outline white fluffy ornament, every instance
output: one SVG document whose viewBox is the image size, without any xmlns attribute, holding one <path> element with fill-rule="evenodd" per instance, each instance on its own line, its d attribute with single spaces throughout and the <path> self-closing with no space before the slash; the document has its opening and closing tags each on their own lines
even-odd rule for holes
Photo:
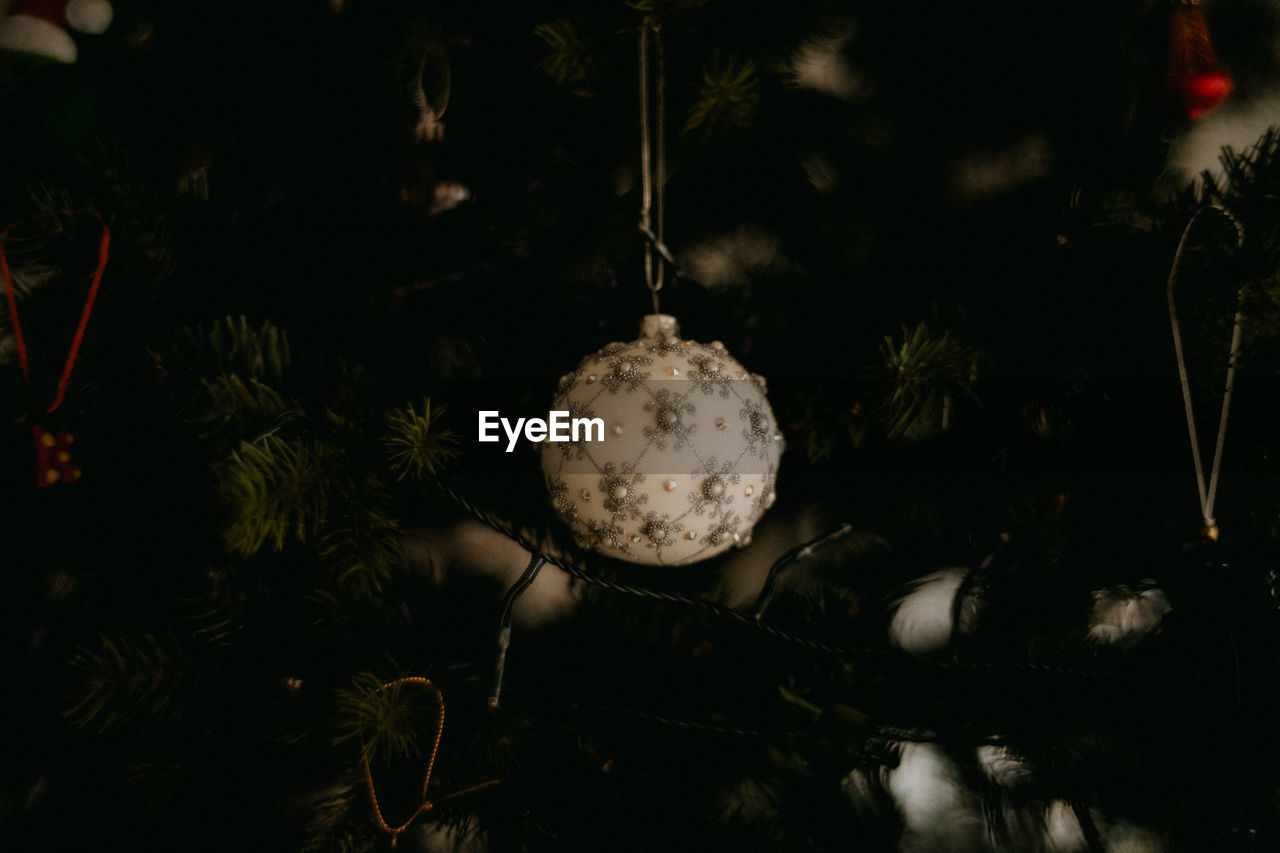
<svg viewBox="0 0 1280 853">
<path fill-rule="evenodd" d="M 745 370 L 718 342 L 704 344 L 681 338 L 674 316 L 653 313 L 642 320 L 640 338 L 629 343 L 613 343 L 584 358 L 575 371 L 562 377 L 552 411 L 567 411 L 570 418 L 600 419 L 603 423 L 603 441 L 591 430 L 580 431 L 574 441 L 542 443 L 542 466 L 553 504 L 581 544 L 613 558 L 650 565 L 681 565 L 701 561 L 749 541 L 753 526 L 776 499 L 775 482 L 784 441 L 766 397 L 764 379 Z"/>
</svg>

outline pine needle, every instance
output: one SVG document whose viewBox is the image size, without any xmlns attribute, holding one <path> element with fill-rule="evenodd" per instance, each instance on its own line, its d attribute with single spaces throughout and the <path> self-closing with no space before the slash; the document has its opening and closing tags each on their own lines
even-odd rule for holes
<svg viewBox="0 0 1280 853">
<path fill-rule="evenodd" d="M 441 427 L 440 420 L 445 411 L 444 405 L 433 409 L 429 399 L 424 402 L 424 412 L 419 415 L 412 405 L 390 412 L 386 418 L 386 433 L 382 441 L 387 451 L 390 467 L 398 480 L 410 477 L 417 479 L 436 474 L 456 453 L 457 438 L 452 431 Z"/>
<path fill-rule="evenodd" d="M 146 633 L 139 639 L 123 636 L 115 638 L 102 635 L 97 647 L 81 646 L 69 661 L 71 666 L 87 675 L 78 700 L 63 713 L 75 727 L 95 727 L 100 732 L 138 717 L 159 720 L 170 720 L 180 712 L 173 689 L 174 674 L 170 655 L 151 633 Z"/>
<path fill-rule="evenodd" d="M 232 520 L 224 532 L 224 542 L 233 552 L 249 557 L 266 545 L 280 551 L 291 538 L 304 543 L 324 522 L 329 501 L 329 492 L 337 449 L 316 439 L 286 439 L 272 434 L 255 443 L 243 442 L 220 472 L 218 490 L 233 510 Z"/>
<path fill-rule="evenodd" d="M 885 372 L 890 384 L 889 395 L 879 410 L 891 439 L 917 440 L 930 437 L 947 428 L 953 399 L 960 398 L 977 399 L 972 387 L 976 374 L 976 354 L 971 348 L 952 339 L 948 332 L 934 337 L 924 322 L 911 329 L 903 326 L 901 343 L 888 335 L 881 349 Z"/>
<path fill-rule="evenodd" d="M 755 90 L 760 78 L 755 61 L 740 61 L 732 56 L 723 67 L 717 55 L 704 73 L 699 97 L 690 110 L 682 130 L 686 136 L 699 130 L 705 138 L 721 137 L 733 131 L 747 126 L 751 123 L 759 103 L 759 93 Z"/>
<path fill-rule="evenodd" d="M 366 757 L 371 764 L 388 765 L 393 759 L 422 757 L 431 749 L 440 712 L 436 698 L 432 693 L 412 684 L 394 683 L 382 688 L 386 680 L 367 670 L 354 677 L 350 688 L 338 690 L 335 744 L 363 737 Z"/>
</svg>

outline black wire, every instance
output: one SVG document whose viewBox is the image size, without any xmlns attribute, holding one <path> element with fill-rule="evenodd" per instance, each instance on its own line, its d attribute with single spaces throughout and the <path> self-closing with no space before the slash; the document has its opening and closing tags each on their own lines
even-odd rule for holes
<svg viewBox="0 0 1280 853">
<path fill-rule="evenodd" d="M 769 637 L 792 645 L 844 659 L 861 658 L 877 658 L 911 663 L 939 669 L 985 673 L 1017 671 L 1092 679 L 1117 677 L 1119 673 L 1032 662 L 967 662 L 919 658 L 897 650 L 872 647 L 845 647 L 797 635 L 760 621 L 753 616 L 703 598 L 632 585 L 601 577 L 564 558 L 545 553 L 532 537 L 518 530 L 510 523 L 495 517 L 447 485 L 436 482 L 444 494 L 478 520 L 515 541 L 527 550 L 576 579 L 618 593 L 644 599 L 683 604 L 699 608 L 719 617 L 751 628 Z"/>
</svg>

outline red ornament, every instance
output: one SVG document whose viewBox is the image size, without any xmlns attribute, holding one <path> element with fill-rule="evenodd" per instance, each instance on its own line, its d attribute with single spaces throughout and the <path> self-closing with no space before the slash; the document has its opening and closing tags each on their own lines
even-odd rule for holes
<svg viewBox="0 0 1280 853">
<path fill-rule="evenodd" d="M 81 472 L 73 463 L 70 447 L 75 438 L 63 427 L 52 433 L 39 426 L 32 426 L 35 445 L 36 463 L 36 487 L 51 486 L 58 483 L 72 484 L 81 477 Z"/>
<path fill-rule="evenodd" d="M 1169 69 L 1166 80 L 1169 91 L 1179 99 L 1189 119 L 1196 120 L 1220 104 L 1232 92 L 1232 81 L 1220 65 L 1212 46 L 1204 16 L 1197 0 L 1173 0 L 1170 23 Z"/>
<path fill-rule="evenodd" d="M 33 424 L 36 464 L 36 487 L 51 486 L 58 483 L 71 484 L 80 478 L 82 472 L 72 463 L 70 447 L 74 437 L 63 426 L 52 432 Z M 86 299 L 58 382 L 53 400 L 45 410 L 45 415 L 52 415 L 62 404 L 107 263 L 110 240 L 109 228 L 103 222 L 98 251 L 98 259 Z M 27 348 L 20 321 L 15 290 L 3 244 L 9 233 L 18 223 L 13 223 L 0 231 L 0 280 L 3 284 L 15 346 L 24 380 L 30 387 L 30 373 Z"/>
</svg>

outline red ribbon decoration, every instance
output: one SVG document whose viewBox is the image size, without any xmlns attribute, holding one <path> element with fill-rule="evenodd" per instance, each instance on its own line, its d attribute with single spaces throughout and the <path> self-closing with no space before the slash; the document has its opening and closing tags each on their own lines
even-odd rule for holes
<svg viewBox="0 0 1280 853">
<path fill-rule="evenodd" d="M 70 483 L 79 478 L 80 472 L 71 463 L 69 445 L 73 439 L 64 427 L 52 433 L 37 425 L 33 427 L 37 461 L 37 486 L 47 486 L 59 482 Z M 58 382 L 54 399 L 45 411 L 51 414 L 62 404 L 107 263 L 110 243 L 110 232 L 104 221 L 99 245 L 98 260 L 76 330 Z M 25 382 L 30 385 L 29 357 L 20 322 L 15 290 L 4 248 L 4 240 L 12 229 L 20 223 L 14 222 L 0 231 L 0 276 L 3 280 L 10 319 L 20 366 Z"/>
</svg>

